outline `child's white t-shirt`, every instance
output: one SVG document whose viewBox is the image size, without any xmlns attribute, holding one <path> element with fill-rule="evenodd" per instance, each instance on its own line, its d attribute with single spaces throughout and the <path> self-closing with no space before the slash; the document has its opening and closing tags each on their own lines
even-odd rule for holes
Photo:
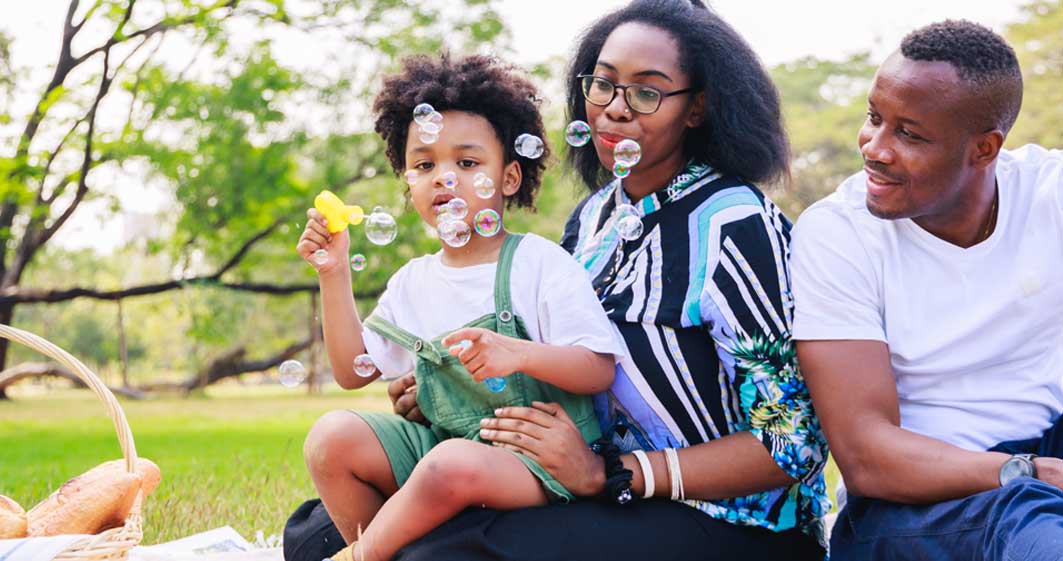
<svg viewBox="0 0 1063 561">
<path fill-rule="evenodd" d="M 531 340 L 555 346 L 581 346 L 595 352 L 622 357 L 625 353 L 612 324 L 600 304 L 584 269 L 559 245 L 534 234 L 525 234 L 515 253 L 510 276 L 510 287 L 513 313 L 523 321 Z M 411 260 L 392 276 L 372 315 L 389 322 L 423 339 L 430 340 L 451 332 L 487 314 L 495 312 L 494 289 L 497 262 L 458 268 L 442 264 L 441 251 Z M 414 354 L 367 328 L 362 331 L 366 350 L 385 379 L 398 377 L 414 370 Z"/>
<path fill-rule="evenodd" d="M 901 427 L 972 450 L 984 450 L 1002 441 L 1039 437 L 1063 413 L 1063 152 L 1030 145 L 1016 151 L 1001 151 L 996 168 L 1000 208 L 995 229 L 987 240 L 965 249 L 934 237 L 910 219 L 892 220 L 877 219 L 866 208 L 866 174 L 861 172 L 843 183 L 835 193 L 804 211 L 794 231 L 792 273 L 795 302 L 794 338 L 798 340 L 874 340 L 887 342 L 897 387 Z"/>
</svg>

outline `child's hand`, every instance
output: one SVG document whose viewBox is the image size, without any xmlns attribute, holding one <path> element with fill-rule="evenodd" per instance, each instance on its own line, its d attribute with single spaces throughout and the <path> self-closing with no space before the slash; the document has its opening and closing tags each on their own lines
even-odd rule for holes
<svg viewBox="0 0 1063 561">
<path fill-rule="evenodd" d="M 482 328 L 462 328 L 448 335 L 442 342 L 449 350 L 450 354 L 458 358 L 476 381 L 481 382 L 488 378 L 508 376 L 521 370 L 526 358 L 524 341 L 505 336 Z M 468 341 L 472 344 L 462 345 L 461 341 Z"/>
<path fill-rule="evenodd" d="M 349 233 L 346 229 L 334 234 L 330 233 L 327 228 L 327 220 L 315 209 L 310 207 L 307 211 L 307 224 L 297 244 L 297 251 L 301 257 L 313 265 L 320 275 L 324 275 L 347 266 L 350 244 Z M 320 259 L 314 255 L 319 250 L 327 251 L 327 257 Z"/>
</svg>

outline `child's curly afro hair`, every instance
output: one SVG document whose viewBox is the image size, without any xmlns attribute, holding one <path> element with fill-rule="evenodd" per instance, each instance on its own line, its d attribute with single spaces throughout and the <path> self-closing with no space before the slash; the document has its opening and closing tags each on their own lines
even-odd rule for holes
<svg viewBox="0 0 1063 561">
<path fill-rule="evenodd" d="M 517 193 L 506 200 L 508 206 L 534 208 L 535 194 L 539 187 L 550 149 L 545 145 L 543 155 L 536 160 L 517 155 L 514 144 L 517 137 L 525 132 L 546 140 L 542 119 L 539 111 L 537 90 L 521 70 L 492 56 L 476 55 L 453 59 L 445 54 L 438 57 L 420 55 L 406 58 L 401 72 L 385 78 L 382 91 L 374 100 L 375 130 L 387 143 L 386 153 L 393 169 L 400 175 L 405 168 L 405 152 L 409 127 L 414 107 L 421 103 L 428 103 L 438 111 L 457 110 L 480 115 L 489 121 L 504 149 L 506 163 L 517 160 L 522 170 L 522 182 Z"/>
</svg>

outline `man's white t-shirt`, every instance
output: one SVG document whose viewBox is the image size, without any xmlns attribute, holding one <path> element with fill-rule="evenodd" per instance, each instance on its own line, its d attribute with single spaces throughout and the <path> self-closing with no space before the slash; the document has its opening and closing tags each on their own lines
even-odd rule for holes
<svg viewBox="0 0 1063 561">
<path fill-rule="evenodd" d="M 791 263 L 795 304 L 794 337 L 798 340 L 880 340 L 888 344 L 899 400 L 901 424 L 904 428 L 972 450 L 984 450 L 1004 441 L 1039 437 L 1063 413 L 1063 152 L 1030 145 L 1014 151 L 1001 151 L 997 164 L 999 208 L 996 228 L 988 239 L 966 250 L 935 237 L 909 219 L 885 220 L 872 216 L 865 205 L 866 174 L 862 172 L 846 180 L 835 193 L 804 211 L 795 229 Z"/>
<path fill-rule="evenodd" d="M 532 341 L 559 346 L 582 346 L 592 351 L 622 357 L 625 352 L 591 285 L 585 270 L 559 245 L 533 234 L 525 234 L 515 253 L 509 279 L 513 313 L 522 320 Z M 430 340 L 451 332 L 487 314 L 495 312 L 494 290 L 497 262 L 458 268 L 443 265 L 440 252 L 411 260 L 392 276 L 373 314 L 423 339 Z M 367 351 L 384 378 L 398 377 L 413 370 L 415 357 L 412 353 L 369 329 L 363 329 L 363 338 Z"/>
</svg>

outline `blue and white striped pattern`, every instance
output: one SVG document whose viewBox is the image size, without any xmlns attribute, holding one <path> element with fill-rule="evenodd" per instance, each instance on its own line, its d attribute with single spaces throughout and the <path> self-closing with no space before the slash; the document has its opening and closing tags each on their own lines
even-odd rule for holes
<svg viewBox="0 0 1063 561">
<path fill-rule="evenodd" d="M 632 204 L 616 180 L 582 201 L 569 220 L 562 243 L 587 270 L 603 304 L 628 349 L 611 390 L 595 399 L 604 427 L 623 448 L 652 450 L 701 444 L 740 431 L 749 431 L 760 440 L 784 470 L 798 480 L 792 487 L 730 500 L 687 502 L 709 515 L 739 524 L 760 526 L 779 531 L 798 527 L 821 539 L 820 517 L 829 509 L 821 471 L 826 459 L 826 445 L 796 363 L 790 339 L 792 308 L 788 262 L 790 223 L 763 193 L 735 178 L 723 176 L 704 164 L 691 163 L 669 185 L 635 203 L 645 226 L 641 237 L 627 242 L 619 238 L 610 218 L 618 203 Z"/>
</svg>

